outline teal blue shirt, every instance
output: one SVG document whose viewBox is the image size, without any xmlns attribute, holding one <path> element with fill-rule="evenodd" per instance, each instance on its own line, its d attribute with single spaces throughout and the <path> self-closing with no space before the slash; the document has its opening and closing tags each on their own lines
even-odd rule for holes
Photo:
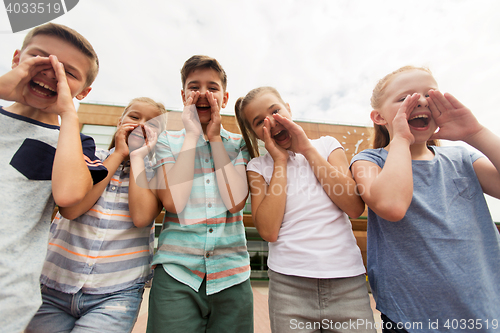
<svg viewBox="0 0 500 333">
<path fill-rule="evenodd" d="M 370 209 L 368 215 L 368 275 L 378 309 L 394 322 L 403 323 L 408 332 L 420 331 L 427 332 L 500 332 L 500 236 L 492 220 L 479 182 L 472 164 L 482 156 L 463 147 L 448 146 L 444 147 L 431 147 L 435 155 L 432 160 L 412 160 L 413 180 L 413 198 L 404 218 L 397 222 L 387 221 L 378 216 Z M 388 155 L 386 149 L 368 149 L 356 155 L 351 163 L 360 160 L 370 161 L 383 168 Z"/>
</svg>

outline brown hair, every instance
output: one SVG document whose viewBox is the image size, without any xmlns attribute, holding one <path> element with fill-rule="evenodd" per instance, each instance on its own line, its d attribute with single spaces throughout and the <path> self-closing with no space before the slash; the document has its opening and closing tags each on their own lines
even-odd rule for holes
<svg viewBox="0 0 500 333">
<path fill-rule="evenodd" d="M 218 61 L 214 58 L 204 55 L 194 55 L 185 62 L 181 70 L 182 89 L 184 89 L 188 75 L 195 70 L 201 68 L 205 69 L 210 68 L 216 71 L 219 75 L 222 85 L 223 91 L 226 92 L 227 82 L 227 77 L 226 73 Z"/>
<path fill-rule="evenodd" d="M 278 98 L 280 102 L 285 103 L 279 93 L 275 88 L 266 86 L 253 89 L 244 97 L 239 97 L 235 104 L 235 113 L 238 125 L 245 141 L 249 152 L 251 157 L 252 158 L 260 156 L 258 145 L 257 137 L 255 133 L 252 129 L 245 116 L 244 111 L 245 107 L 253 100 L 258 96 L 264 93 L 268 92 L 274 94 Z"/>
<path fill-rule="evenodd" d="M 95 79 L 99 70 L 99 61 L 96 53 L 89 41 L 78 32 L 66 26 L 53 23 L 47 23 L 31 30 L 24 39 L 21 51 L 26 48 L 35 36 L 40 35 L 46 35 L 55 37 L 67 42 L 74 46 L 90 60 L 90 66 L 85 84 L 85 87 L 89 87 Z"/>
<path fill-rule="evenodd" d="M 127 106 L 125 108 L 121 116 L 120 115 L 120 120 L 127 114 L 129 109 L 134 103 L 139 102 L 147 103 L 153 106 L 154 107 L 156 107 L 161 115 L 160 120 L 160 132 L 164 131 L 166 128 L 166 120 L 164 116 L 168 111 L 162 103 L 157 102 L 150 98 L 146 97 L 139 97 L 131 100 Z M 116 131 L 113 135 L 112 140 L 108 148 L 109 149 L 111 149 L 115 147 L 115 139 Z"/>
<path fill-rule="evenodd" d="M 432 75 L 432 72 L 428 68 L 422 67 L 417 67 L 409 65 L 408 66 L 404 66 L 390 73 L 380 80 L 378 82 L 373 90 L 371 98 L 371 105 L 373 109 L 379 109 L 385 100 L 384 97 L 385 91 L 390 82 L 399 74 L 403 72 L 414 70 L 419 70 L 424 71 Z M 382 125 L 374 124 L 374 129 L 373 148 L 382 148 L 387 146 L 390 142 L 390 136 L 388 131 L 386 127 Z M 428 146 L 433 145 L 437 146 L 439 144 L 437 140 L 429 140 L 427 143 Z"/>
</svg>

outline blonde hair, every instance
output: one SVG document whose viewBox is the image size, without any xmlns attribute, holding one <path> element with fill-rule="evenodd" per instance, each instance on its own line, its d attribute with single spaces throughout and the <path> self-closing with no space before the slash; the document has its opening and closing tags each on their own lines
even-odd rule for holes
<svg viewBox="0 0 500 333">
<path fill-rule="evenodd" d="M 89 87 L 94 82 L 99 70 L 99 61 L 96 53 L 89 41 L 78 32 L 64 25 L 52 23 L 47 23 L 33 29 L 25 36 L 21 51 L 25 50 L 35 36 L 42 35 L 52 36 L 60 39 L 72 45 L 88 58 L 90 62 L 90 66 L 85 83 L 85 87 Z"/>
<path fill-rule="evenodd" d="M 146 97 L 139 97 L 132 99 L 129 103 L 125 108 L 121 116 L 120 115 L 120 120 L 127 114 L 130 108 L 133 104 L 137 102 L 141 102 L 149 104 L 158 109 L 158 110 L 160 114 L 160 132 L 163 132 L 166 128 L 166 120 L 164 116 L 168 111 L 162 103 L 157 102 L 150 98 Z M 115 139 L 116 131 L 108 148 L 109 149 L 111 149 L 115 147 Z"/>
<path fill-rule="evenodd" d="M 414 70 L 420 70 L 429 73 L 432 77 L 432 72 L 428 68 L 424 67 L 417 67 L 409 65 L 408 66 L 404 66 L 390 73 L 380 80 L 378 82 L 373 90 L 371 98 L 371 107 L 374 109 L 379 109 L 385 100 L 384 95 L 387 87 L 397 75 L 403 72 Z M 390 136 L 388 131 L 386 127 L 382 125 L 374 124 L 373 148 L 382 148 L 387 146 L 390 142 Z M 429 140 L 426 145 L 439 145 L 438 140 Z"/>
<path fill-rule="evenodd" d="M 275 88 L 266 86 L 253 89 L 249 92 L 248 92 L 246 96 L 238 98 L 235 104 L 235 113 L 238 125 L 245 141 L 249 152 L 251 157 L 252 158 L 260 156 L 258 145 L 257 136 L 251 127 L 246 117 L 245 118 L 244 110 L 247 105 L 258 96 L 264 93 L 268 92 L 274 94 L 278 98 L 281 103 L 285 104 L 285 103 L 279 93 Z"/>
</svg>

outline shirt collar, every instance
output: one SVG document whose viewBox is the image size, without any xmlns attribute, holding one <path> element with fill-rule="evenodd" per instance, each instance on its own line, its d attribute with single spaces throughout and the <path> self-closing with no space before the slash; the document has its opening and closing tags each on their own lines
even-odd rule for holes
<svg viewBox="0 0 500 333">
<path fill-rule="evenodd" d="M 222 124 L 221 123 L 220 133 L 222 138 L 226 140 L 227 142 L 229 139 L 229 135 L 227 131 L 223 128 Z"/>
</svg>

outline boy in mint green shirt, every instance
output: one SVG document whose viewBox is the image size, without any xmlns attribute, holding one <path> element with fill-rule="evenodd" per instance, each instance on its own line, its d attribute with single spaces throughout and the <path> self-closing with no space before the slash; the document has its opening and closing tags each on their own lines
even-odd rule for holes
<svg viewBox="0 0 500 333">
<path fill-rule="evenodd" d="M 166 210 L 162 233 L 159 238 L 158 251 L 152 261 L 156 265 L 149 305 L 148 332 L 160 332 L 166 330 L 172 332 L 253 332 L 253 296 L 249 279 L 251 273 L 241 210 L 244 206 L 248 192 L 245 169 L 250 156 L 241 135 L 228 132 L 221 127 L 219 110 L 227 105 L 226 74 L 216 59 L 205 56 L 194 56 L 187 60 L 181 71 L 183 87 L 182 94 L 185 107 L 183 115 L 184 130 L 174 132 L 163 132 L 156 145 L 156 174 L 155 187 L 151 190 L 137 186 L 132 177 L 129 193 L 130 209 L 133 219 L 148 219 L 158 213 L 163 206 Z M 133 175 L 143 168 L 142 156 L 136 159 L 131 155 Z"/>
</svg>

